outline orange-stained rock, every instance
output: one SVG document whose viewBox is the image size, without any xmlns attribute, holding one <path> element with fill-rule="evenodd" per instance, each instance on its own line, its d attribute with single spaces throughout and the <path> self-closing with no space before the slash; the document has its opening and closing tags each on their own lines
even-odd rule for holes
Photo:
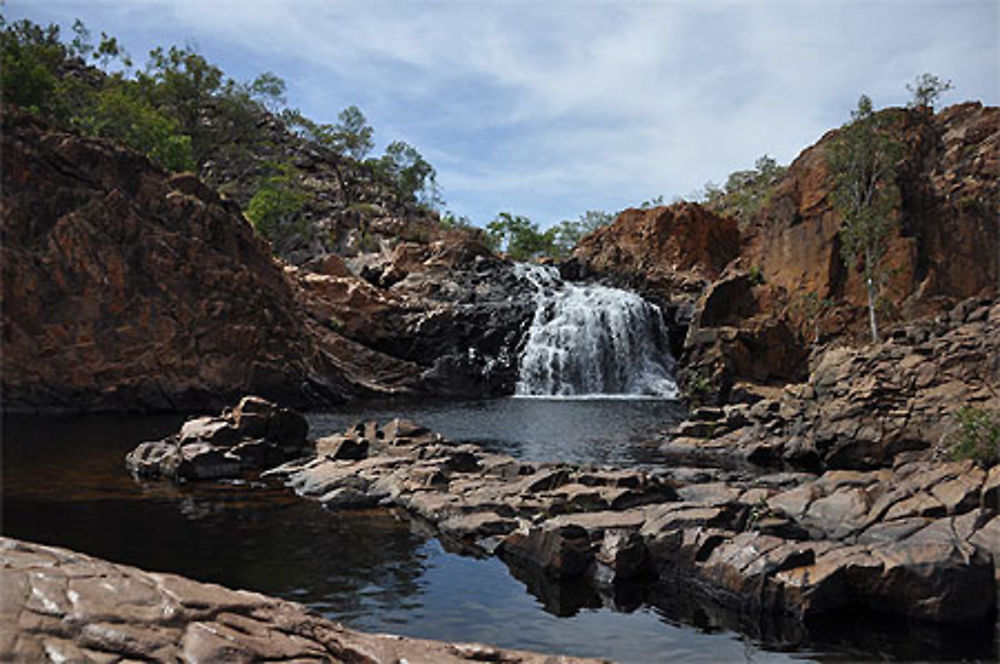
<svg viewBox="0 0 1000 664">
<path fill-rule="evenodd" d="M 708 282 L 717 278 L 728 263 L 739 254 L 740 236 L 735 220 L 718 216 L 696 203 L 682 203 L 677 205 L 644 209 L 628 209 L 621 213 L 612 225 L 600 229 L 584 237 L 576 247 L 566 269 L 581 276 L 602 276 L 638 288 L 658 300 L 667 301 L 695 297 Z"/>
<path fill-rule="evenodd" d="M 906 155 L 900 167 L 898 181 L 902 195 L 898 227 L 885 258 L 894 271 L 884 295 L 894 304 L 897 318 L 910 319 L 940 311 L 962 299 L 981 294 L 996 295 L 1000 277 L 1000 225 L 997 214 L 1000 207 L 1000 109 L 975 103 L 954 105 L 930 117 L 919 111 L 889 109 L 896 132 L 906 146 Z M 832 130 L 793 161 L 769 202 L 746 229 L 746 243 L 740 252 L 746 264 L 759 266 L 766 282 L 787 292 L 790 303 L 811 292 L 848 306 L 829 322 L 833 332 L 845 325 L 852 332 L 864 332 L 865 293 L 857 270 L 847 269 L 840 255 L 841 216 L 833 209 L 825 151 L 837 132 Z M 806 335 L 810 316 L 793 307 Z"/>
<path fill-rule="evenodd" d="M 169 176 L 141 156 L 104 140 L 86 139 L 56 130 L 15 108 L 3 109 L 3 242 L 0 252 L 3 281 L 3 336 L 2 375 L 5 410 L 213 409 L 248 391 L 297 405 L 335 402 L 370 387 L 347 378 L 340 358 L 357 356 L 342 349 L 347 340 L 331 339 L 302 315 L 295 289 L 234 204 L 223 199 L 191 174 Z"/>
</svg>

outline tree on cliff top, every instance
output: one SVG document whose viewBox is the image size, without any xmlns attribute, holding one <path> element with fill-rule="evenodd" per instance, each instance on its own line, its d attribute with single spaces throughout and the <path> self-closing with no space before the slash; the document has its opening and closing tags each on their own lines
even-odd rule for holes
<svg viewBox="0 0 1000 664">
<path fill-rule="evenodd" d="M 848 124 L 843 126 L 829 148 L 827 159 L 833 181 L 832 202 L 844 219 L 840 230 L 841 254 L 849 268 L 860 263 L 866 290 L 870 330 L 873 343 L 879 340 L 877 312 L 881 291 L 888 279 L 889 270 L 884 260 L 890 233 L 897 222 L 895 213 L 899 200 L 899 191 L 896 181 L 897 166 L 902 156 L 902 144 L 891 135 L 886 126 L 886 116 L 874 113 L 870 98 L 862 94 Z"/>
<path fill-rule="evenodd" d="M 925 73 L 915 78 L 913 85 L 907 84 L 906 88 L 914 97 L 908 105 L 910 108 L 923 109 L 933 112 L 934 104 L 943 93 L 954 88 L 950 80 L 943 80 L 935 75 L 929 73 Z"/>
</svg>

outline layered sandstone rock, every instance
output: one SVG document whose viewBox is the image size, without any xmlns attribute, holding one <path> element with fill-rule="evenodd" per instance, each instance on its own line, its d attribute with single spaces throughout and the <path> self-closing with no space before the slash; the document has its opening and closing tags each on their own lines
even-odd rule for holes
<svg viewBox="0 0 1000 664">
<path fill-rule="evenodd" d="M 1000 305 L 995 300 L 971 298 L 932 320 L 919 321 L 900 328 L 884 343 L 860 348 L 838 347 L 816 354 L 808 380 L 784 387 L 777 396 L 749 404 L 732 404 L 720 408 L 699 410 L 677 428 L 675 437 L 661 448 L 676 458 L 786 464 L 806 468 L 875 468 L 891 465 L 896 456 L 904 452 L 931 453 L 954 426 L 953 416 L 963 405 L 1000 411 Z"/>
<path fill-rule="evenodd" d="M 264 476 L 282 478 L 301 496 L 319 501 L 329 509 L 353 509 L 396 504 L 434 525 L 445 540 L 470 552 L 495 552 L 538 592 L 558 592 L 568 580 L 584 581 L 593 588 L 614 588 L 628 583 L 650 588 L 656 581 L 698 593 L 720 606 L 744 612 L 803 620 L 859 608 L 941 622 L 982 619 L 995 605 L 994 556 L 997 552 L 996 476 L 975 469 L 970 462 L 946 464 L 904 460 L 892 470 L 861 472 L 831 471 L 823 475 L 784 473 L 763 476 L 680 468 L 656 472 L 523 462 L 470 445 L 457 445 L 414 423 L 396 420 L 383 427 L 371 421 L 317 442 L 317 457 L 270 470 Z"/>
<path fill-rule="evenodd" d="M 350 387 L 302 325 L 288 281 L 236 209 L 190 175 L 166 176 L 143 157 L 106 142 L 84 139 L 54 130 L 15 110 L 5 108 L 3 134 L 3 381 L 5 409 L 22 410 L 63 408 L 75 410 L 192 408 L 231 400 L 247 390 L 295 403 L 338 401 L 351 392 Z"/>
<path fill-rule="evenodd" d="M 387 635 L 367 635 L 324 619 L 299 604 L 166 574 L 152 573 L 58 548 L 0 537 L 0 659 L 11 662 L 122 662 L 145 661 L 224 662 L 355 662 L 361 664 L 393 664 L 406 661 L 452 663 L 486 661 L 533 664 L 596 661 L 507 650 L 479 644 L 453 644 Z"/>
</svg>

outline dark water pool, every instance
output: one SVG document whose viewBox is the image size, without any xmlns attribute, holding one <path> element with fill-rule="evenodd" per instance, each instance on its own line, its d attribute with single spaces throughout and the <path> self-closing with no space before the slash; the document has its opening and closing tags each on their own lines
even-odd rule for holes
<svg viewBox="0 0 1000 664">
<path fill-rule="evenodd" d="M 124 471 L 123 454 L 137 442 L 174 432 L 183 417 L 114 417 L 4 419 L 2 449 L 2 531 L 4 535 L 64 546 L 116 561 L 296 600 L 340 621 L 362 629 L 449 640 L 482 641 L 509 647 L 611 658 L 626 662 L 831 661 L 862 659 L 995 658 L 992 634 L 943 635 L 920 626 L 889 625 L 865 638 L 850 624 L 821 636 L 793 627 L 745 622 L 745 617 L 721 615 L 690 597 L 596 597 L 572 587 L 551 588 L 535 579 L 517 579 L 498 559 L 474 559 L 450 553 L 418 523 L 390 510 L 332 514 L 275 486 L 210 483 L 176 487 L 166 483 L 137 483 Z M 316 435 L 332 432 L 360 419 L 413 418 L 460 440 L 474 440 L 533 459 L 621 463 L 654 463 L 656 449 L 648 442 L 677 415 L 675 406 L 664 402 L 547 402 L 528 399 L 463 403 L 382 403 L 309 416 Z"/>
</svg>

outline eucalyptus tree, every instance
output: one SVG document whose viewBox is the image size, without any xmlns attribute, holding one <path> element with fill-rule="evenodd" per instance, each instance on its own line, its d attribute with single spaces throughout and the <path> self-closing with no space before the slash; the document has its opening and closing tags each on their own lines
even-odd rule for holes
<svg viewBox="0 0 1000 664">
<path fill-rule="evenodd" d="M 849 268 L 860 265 L 867 298 L 870 331 L 873 343 L 879 340 L 878 318 L 877 313 L 881 292 L 888 279 L 889 269 L 884 260 L 891 232 L 897 223 L 896 211 L 901 196 L 896 181 L 897 169 L 903 153 L 903 146 L 892 134 L 886 123 L 888 114 L 875 114 L 869 97 L 862 95 L 848 123 L 842 127 L 826 153 L 832 181 L 832 199 L 843 220 L 839 234 L 842 256 Z"/>
</svg>

